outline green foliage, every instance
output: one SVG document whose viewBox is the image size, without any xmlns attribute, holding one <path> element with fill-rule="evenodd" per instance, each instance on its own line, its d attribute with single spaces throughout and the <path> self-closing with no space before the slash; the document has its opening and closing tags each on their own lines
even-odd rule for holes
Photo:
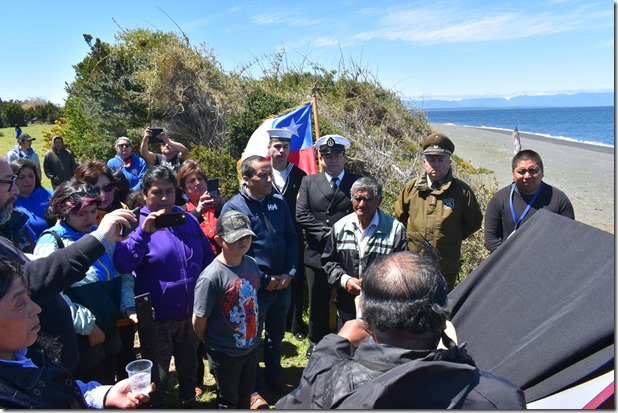
<svg viewBox="0 0 618 413">
<path fill-rule="evenodd" d="M 228 199 L 237 194 L 240 188 L 240 182 L 238 174 L 236 159 L 229 154 L 226 149 L 208 148 L 201 146 L 197 146 L 191 150 L 191 156 L 203 166 L 208 178 L 219 178 L 220 192 L 222 196 Z"/>
<path fill-rule="evenodd" d="M 17 125 L 24 126 L 27 124 L 26 117 L 26 111 L 22 108 L 20 104 L 15 102 L 0 102 L 0 116 L 3 126 L 8 127 Z"/>
<path fill-rule="evenodd" d="M 247 97 L 242 111 L 235 113 L 231 113 L 228 117 L 226 123 L 229 133 L 226 145 L 232 157 L 239 159 L 251 135 L 267 118 L 295 105 L 295 103 L 285 100 L 274 94 L 263 90 L 259 89 L 249 93 Z"/>
</svg>

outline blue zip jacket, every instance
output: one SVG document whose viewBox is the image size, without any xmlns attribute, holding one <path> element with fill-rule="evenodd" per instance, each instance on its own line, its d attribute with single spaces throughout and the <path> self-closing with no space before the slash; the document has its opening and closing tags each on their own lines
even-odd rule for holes
<svg viewBox="0 0 618 413">
<path fill-rule="evenodd" d="M 123 159 L 118 154 L 107 162 L 107 166 L 114 172 L 121 170 L 129 182 L 132 192 L 141 189 L 142 178 L 148 167 L 148 165 L 144 159 L 132 153 L 132 158 L 131 169 L 127 170 Z"/>
<path fill-rule="evenodd" d="M 249 196 L 244 187 L 240 191 L 240 192 L 224 204 L 220 216 L 230 210 L 238 210 L 246 214 L 250 219 L 252 231 L 256 234 L 252 241 L 251 247 L 247 254 L 255 259 L 263 272 L 261 280 L 261 288 L 267 287 L 271 275 L 295 274 L 298 256 L 298 239 L 295 232 L 293 220 L 287 204 L 281 195 L 272 193 L 259 201 Z"/>
</svg>

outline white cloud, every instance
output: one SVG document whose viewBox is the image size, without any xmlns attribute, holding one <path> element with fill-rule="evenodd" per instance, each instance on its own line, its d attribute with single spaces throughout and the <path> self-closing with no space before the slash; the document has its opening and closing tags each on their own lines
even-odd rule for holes
<svg viewBox="0 0 618 413">
<path fill-rule="evenodd" d="M 264 13 L 262 14 L 255 15 L 251 17 L 253 22 L 259 25 L 284 24 L 289 26 L 300 27 L 310 27 L 315 26 L 320 24 L 322 20 L 321 19 L 317 19 L 305 17 L 294 17 L 287 13 Z"/>
<path fill-rule="evenodd" d="M 371 13 L 384 15 L 377 22 L 378 28 L 353 35 L 354 40 L 386 39 L 391 40 L 399 40 L 417 43 L 439 43 L 472 42 L 513 39 L 564 32 L 590 26 L 590 22 L 599 19 L 608 20 L 606 13 L 591 12 L 587 6 L 577 10 L 544 9 L 535 13 L 511 9 L 499 10 L 475 9 L 453 6 L 452 4 L 447 7 L 436 5 L 426 7 L 405 9 L 399 8 L 379 11 L 371 9 Z"/>
</svg>

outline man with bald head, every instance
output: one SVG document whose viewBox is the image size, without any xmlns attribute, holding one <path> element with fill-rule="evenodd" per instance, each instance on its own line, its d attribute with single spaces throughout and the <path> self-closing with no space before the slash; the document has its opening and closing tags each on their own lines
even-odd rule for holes
<svg viewBox="0 0 618 413">
<path fill-rule="evenodd" d="M 361 295 L 362 320 L 349 320 L 337 335 L 331 333 L 319 343 L 303 373 L 299 387 L 276 403 L 277 409 L 439 409 L 454 408 L 477 409 L 525 409 L 525 400 L 522 390 L 507 380 L 476 368 L 473 360 L 464 348 L 460 348 L 445 334 L 446 324 L 449 314 L 446 282 L 433 258 L 405 251 L 379 256 L 364 274 Z M 446 349 L 437 348 L 441 340 Z"/>
</svg>

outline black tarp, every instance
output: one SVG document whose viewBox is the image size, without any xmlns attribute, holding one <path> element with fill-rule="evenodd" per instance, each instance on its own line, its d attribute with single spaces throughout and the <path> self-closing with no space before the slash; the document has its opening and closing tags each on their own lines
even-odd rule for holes
<svg viewBox="0 0 618 413">
<path fill-rule="evenodd" d="M 614 369 L 614 235 L 544 210 L 540 210 L 476 269 L 465 278 L 449 295 L 453 321 L 460 344 L 465 342 L 478 367 L 509 379 L 523 389 L 529 403 Z"/>
</svg>

